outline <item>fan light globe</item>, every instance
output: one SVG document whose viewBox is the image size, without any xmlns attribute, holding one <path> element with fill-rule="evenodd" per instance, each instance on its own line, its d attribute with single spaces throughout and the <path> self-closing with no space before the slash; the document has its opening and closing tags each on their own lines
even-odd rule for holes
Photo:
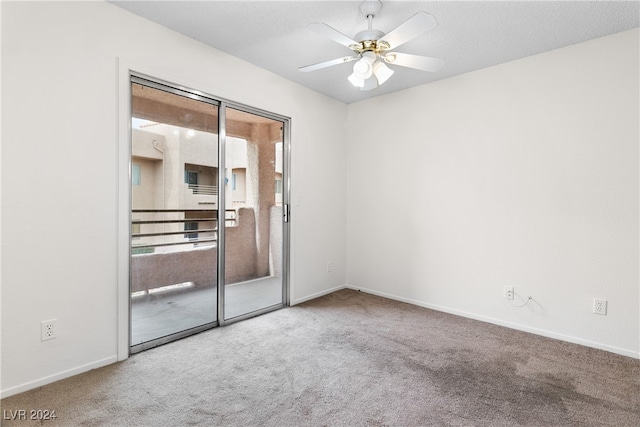
<svg viewBox="0 0 640 427">
<path fill-rule="evenodd" d="M 374 89 L 378 87 L 378 82 L 376 77 L 372 75 L 369 79 L 365 80 L 362 87 L 361 86 L 361 90 L 365 91 Z"/>
<path fill-rule="evenodd" d="M 354 65 L 353 72 L 360 77 L 360 78 L 365 79 L 369 78 L 372 74 L 373 73 L 373 69 L 370 63 L 363 59 L 359 61 Z"/>
<path fill-rule="evenodd" d="M 355 86 L 361 88 L 361 90 L 370 90 L 375 88 L 384 83 L 393 75 L 394 71 L 389 68 L 383 62 L 378 60 L 375 53 L 369 51 L 362 53 L 362 58 L 354 65 L 353 72 L 347 79 Z"/>
<path fill-rule="evenodd" d="M 353 86 L 362 88 L 364 85 L 364 79 L 360 77 L 354 72 L 348 78 L 348 79 Z"/>
<path fill-rule="evenodd" d="M 379 86 L 383 84 L 393 75 L 394 71 L 392 70 L 381 61 L 377 61 L 373 68 L 374 73 L 377 78 Z"/>
<path fill-rule="evenodd" d="M 365 84 L 365 80 L 366 80 L 372 77 L 374 70 L 374 64 L 376 60 L 376 55 L 372 52 L 364 52 L 360 60 L 355 63 L 353 69 L 353 73 L 347 78 L 354 86 L 362 88 Z"/>
</svg>

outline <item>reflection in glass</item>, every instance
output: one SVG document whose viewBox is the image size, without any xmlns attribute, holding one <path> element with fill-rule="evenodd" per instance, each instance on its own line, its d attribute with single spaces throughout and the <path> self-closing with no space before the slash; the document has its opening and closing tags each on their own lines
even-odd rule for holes
<svg viewBox="0 0 640 427">
<path fill-rule="evenodd" d="M 218 128 L 218 106 L 132 82 L 131 214 L 131 346 L 137 345 L 217 321 L 217 262 Z"/>
<path fill-rule="evenodd" d="M 283 156 L 282 146 L 283 136 L 283 122 L 232 109 L 226 108 L 226 128 L 227 132 L 225 181 L 226 185 L 226 207 L 230 220 L 225 221 L 225 290 L 224 306 L 225 320 L 282 303 L 283 276 L 282 272 L 283 256 L 282 202 Z"/>
</svg>

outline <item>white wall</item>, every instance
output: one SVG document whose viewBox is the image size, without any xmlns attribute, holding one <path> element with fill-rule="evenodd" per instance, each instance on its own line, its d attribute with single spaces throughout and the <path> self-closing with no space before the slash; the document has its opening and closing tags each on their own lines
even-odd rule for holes
<svg viewBox="0 0 640 427">
<path fill-rule="evenodd" d="M 640 356 L 639 305 L 639 33 L 636 29 L 351 105 L 349 109 L 348 186 L 347 282 L 353 287 L 442 310 L 636 357 Z M 515 308 L 502 298 L 503 286 L 515 286 L 516 305 L 529 295 L 534 299 L 524 308 Z M 593 297 L 608 299 L 609 309 L 607 316 L 592 315 Z"/>
<path fill-rule="evenodd" d="M 118 222 L 128 207 L 118 203 L 127 195 L 118 194 L 119 173 L 127 168 L 118 162 L 121 130 L 118 77 L 123 63 L 138 64 L 175 78 L 174 82 L 218 96 L 292 118 L 292 224 L 291 228 L 292 304 L 345 284 L 345 197 L 346 106 L 106 3 L 98 2 L 2 2 L 2 345 L 1 388 L 3 397 L 115 361 L 118 354 L 118 280 L 126 276 L 126 267 L 118 253 Z M 54 318 L 58 319 L 58 339 L 40 342 L 40 321 Z M 333 272 L 325 273 L 326 260 L 333 261 Z"/>
</svg>

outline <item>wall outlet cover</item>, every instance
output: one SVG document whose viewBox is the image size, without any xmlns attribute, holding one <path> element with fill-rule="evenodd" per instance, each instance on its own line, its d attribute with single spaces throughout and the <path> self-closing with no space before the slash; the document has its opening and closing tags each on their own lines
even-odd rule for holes
<svg viewBox="0 0 640 427">
<path fill-rule="evenodd" d="M 57 337 L 56 324 L 56 318 L 51 320 L 43 321 L 41 323 L 41 341 L 44 341 L 54 339 Z"/>
<path fill-rule="evenodd" d="M 512 286 L 504 286 L 503 293 L 504 300 L 505 299 L 510 300 L 514 300 L 514 287 Z"/>
<path fill-rule="evenodd" d="M 594 298 L 593 303 L 593 313 L 595 314 L 606 315 L 607 313 L 607 300 L 602 299 L 598 298 Z"/>
</svg>

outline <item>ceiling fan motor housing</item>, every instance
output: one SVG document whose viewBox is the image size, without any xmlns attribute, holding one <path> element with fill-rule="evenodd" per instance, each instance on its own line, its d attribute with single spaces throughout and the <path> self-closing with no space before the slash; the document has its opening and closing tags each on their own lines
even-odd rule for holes
<svg viewBox="0 0 640 427">
<path fill-rule="evenodd" d="M 365 30 L 356 34 L 355 38 L 359 43 L 348 47 L 360 54 L 367 51 L 371 51 L 379 55 L 381 52 L 390 48 L 389 44 L 387 42 L 380 40 L 385 34 L 381 31 L 377 30 Z"/>
<path fill-rule="evenodd" d="M 355 39 L 357 41 L 362 42 L 368 40 L 378 40 L 384 36 L 385 34 L 381 31 L 373 29 L 364 30 L 356 34 Z"/>
</svg>

